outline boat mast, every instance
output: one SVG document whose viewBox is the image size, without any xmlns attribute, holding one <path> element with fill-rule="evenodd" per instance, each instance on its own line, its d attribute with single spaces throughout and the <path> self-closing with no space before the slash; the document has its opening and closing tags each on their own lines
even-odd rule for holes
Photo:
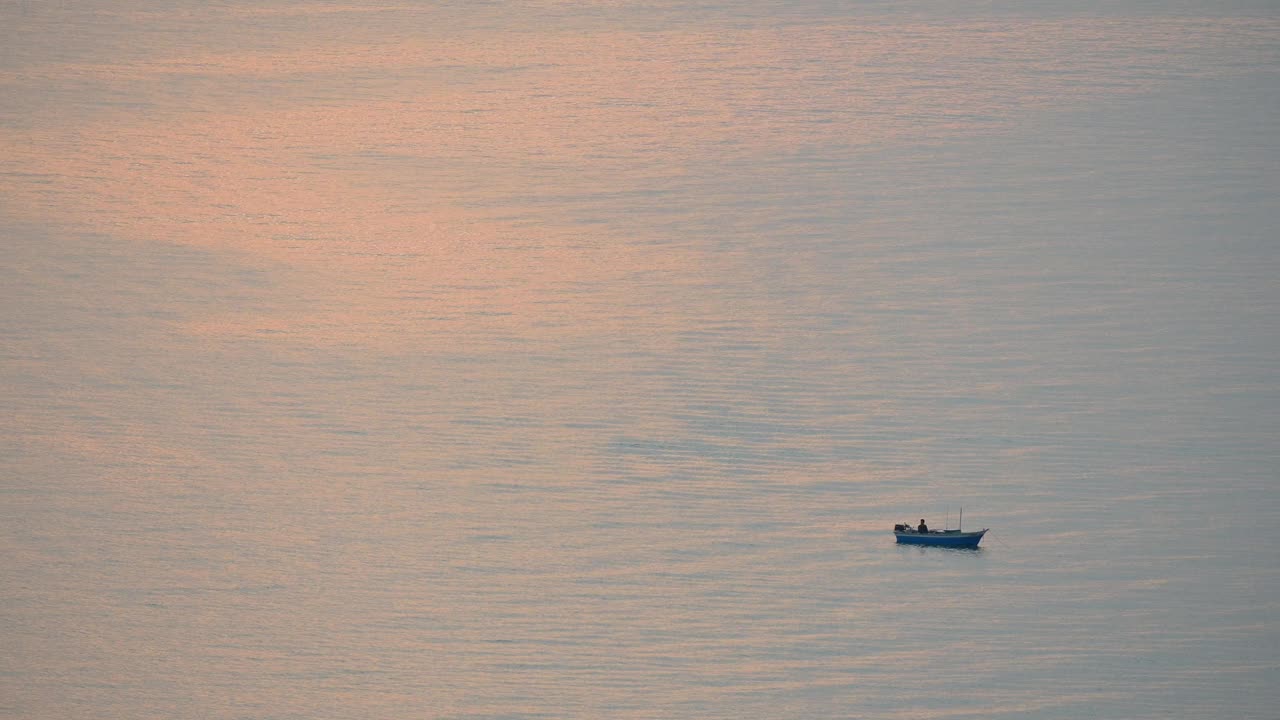
<svg viewBox="0 0 1280 720">
<path fill-rule="evenodd" d="M 964 507 L 960 506 L 959 521 L 959 525 L 958 529 L 962 532 L 963 516 L 963 508 Z"/>
</svg>

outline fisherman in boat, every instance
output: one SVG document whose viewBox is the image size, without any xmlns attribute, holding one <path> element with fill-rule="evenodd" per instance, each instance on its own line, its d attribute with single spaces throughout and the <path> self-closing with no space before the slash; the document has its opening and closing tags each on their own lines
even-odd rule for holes
<svg viewBox="0 0 1280 720">
<path fill-rule="evenodd" d="M 922 518 L 917 528 L 917 532 L 921 534 L 925 534 L 929 532 L 929 529 L 924 519 Z"/>
</svg>

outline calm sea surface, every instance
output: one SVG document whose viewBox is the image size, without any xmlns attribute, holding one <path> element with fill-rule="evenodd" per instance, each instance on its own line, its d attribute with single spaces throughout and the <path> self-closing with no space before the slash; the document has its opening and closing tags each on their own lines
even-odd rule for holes
<svg viewBox="0 0 1280 720">
<path fill-rule="evenodd" d="M 1270 2 L 876 2 L 542 1 L 345 3 L 333 1 L 0 0 L 0 717 L 38 720 L 452 718 L 1276 719 L 1280 710 L 1280 273 L 1280 14 Z M 992 527 L 979 552 L 897 547 L 889 530 L 898 521 L 957 526 L 962 506 L 965 528 Z"/>
</svg>

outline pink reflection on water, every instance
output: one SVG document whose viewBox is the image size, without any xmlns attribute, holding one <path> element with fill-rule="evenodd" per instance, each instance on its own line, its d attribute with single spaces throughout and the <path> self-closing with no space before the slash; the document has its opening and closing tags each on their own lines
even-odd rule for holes
<svg viewBox="0 0 1280 720">
<path fill-rule="evenodd" d="M 355 36 L 349 42 L 246 53 L 198 52 L 126 64 L 54 64 L 3 78 L 8 84 L 97 82 L 143 101 L 145 112 L 98 107 L 87 117 L 44 117 L 38 126 L 0 131 L 0 154 L 6 159 L 0 189 L 18 214 L 131 239 L 186 244 L 245 253 L 321 273 L 329 287 L 358 294 L 318 319 L 313 309 L 252 319 L 250 332 L 281 332 L 305 326 L 342 336 L 346 327 L 385 337 L 404 326 L 394 318 L 441 303 L 437 317 L 462 317 L 481 326 L 516 328 L 554 315 L 547 326 L 566 330 L 589 319 L 551 298 L 566 282 L 609 284 L 642 273 L 688 272 L 708 259 L 629 218 L 628 207 L 607 198 L 671 187 L 736 159 L 838 151 L 998 129 L 1030 110 L 1145 89 L 1160 81 L 1160 68 L 1205 46 L 1259 43 L 1262 31 L 1241 22 L 1146 18 L 1139 20 L 1068 20 L 876 25 L 798 25 L 765 29 L 508 33 L 437 38 Z M 1091 80 L 1097 68 L 1130 65 L 1127 83 L 1105 85 Z M 231 332 L 243 317 L 204 321 L 199 332 Z M 643 248 L 650 240 L 668 244 L 664 251 Z M 376 282 L 343 282 L 358 275 Z"/>
</svg>

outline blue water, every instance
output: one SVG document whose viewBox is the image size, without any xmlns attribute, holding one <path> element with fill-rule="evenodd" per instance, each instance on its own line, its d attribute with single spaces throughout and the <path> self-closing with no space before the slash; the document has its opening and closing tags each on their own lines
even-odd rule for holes
<svg viewBox="0 0 1280 720">
<path fill-rule="evenodd" d="M 0 5 L 0 519 L 0 716 L 19 718 L 1203 718 L 1274 718 L 1280 698 L 1280 556 L 1265 531 L 1280 521 L 1280 263 L 1274 210 L 1280 182 L 1280 18 L 1267 3 L 880 3 L 514 2 L 431 4 L 22 2 Z M 977 552 L 898 546 L 889 530 L 899 521 L 956 527 L 963 506 L 965 529 L 993 528 Z"/>
</svg>

